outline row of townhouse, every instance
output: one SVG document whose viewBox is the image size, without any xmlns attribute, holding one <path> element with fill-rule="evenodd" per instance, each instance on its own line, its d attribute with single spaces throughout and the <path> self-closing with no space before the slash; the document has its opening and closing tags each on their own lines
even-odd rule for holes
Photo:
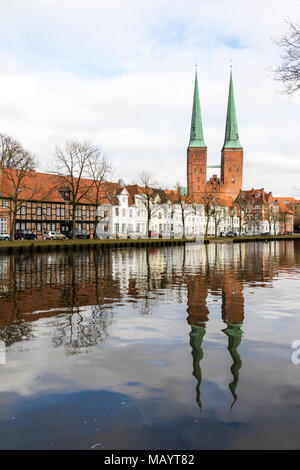
<svg viewBox="0 0 300 470">
<path fill-rule="evenodd" d="M 36 233 L 40 239 L 45 231 L 51 231 L 66 232 L 72 230 L 72 223 L 73 211 L 70 201 L 70 194 L 67 188 L 61 188 L 57 185 L 53 175 L 49 174 L 30 171 L 23 180 L 17 202 L 17 212 L 15 222 L 15 230 L 27 230 Z M 15 204 L 14 195 L 14 170 L 8 172 L 7 170 L 0 175 L 0 233 L 10 233 L 11 227 L 13 223 L 13 211 Z M 88 197 L 82 198 L 76 209 L 76 229 L 85 231 L 89 234 L 93 233 L 97 214 L 96 207 Z"/>
<path fill-rule="evenodd" d="M 144 195 L 143 189 L 137 185 L 130 185 L 126 186 L 120 181 L 116 183 L 104 183 L 100 203 L 97 208 L 91 196 L 93 189 L 84 197 L 80 201 L 76 208 L 75 216 L 76 220 L 76 230 L 83 230 L 92 237 L 96 226 L 98 233 L 120 234 L 125 236 L 133 232 L 137 232 L 143 235 L 147 235 L 147 213 L 143 199 Z M 18 209 L 15 222 L 15 229 L 33 231 L 40 239 L 44 232 L 49 230 L 63 232 L 72 230 L 72 222 L 73 212 L 68 189 L 57 185 L 54 175 L 32 171 L 24 178 L 18 200 Z M 179 237 L 183 234 L 183 224 L 181 206 L 176 202 L 175 191 L 165 191 L 156 189 L 156 198 L 152 206 L 152 215 L 149 225 L 151 231 L 168 233 L 172 232 Z M 12 183 L 14 174 L 12 169 L 10 174 L 6 171 L 0 174 L 0 232 L 9 234 L 12 223 L 12 209 L 14 205 Z M 195 205 L 190 202 L 186 201 L 184 210 L 185 232 L 187 236 L 198 236 L 205 234 L 207 219 L 203 205 L 199 204 Z M 217 225 L 213 218 L 209 218 L 208 231 L 209 236 L 237 228 L 238 219 L 230 216 L 229 207 L 218 206 L 220 220 Z M 81 179 L 81 185 L 89 185 L 92 181 Z"/>
<path fill-rule="evenodd" d="M 263 187 L 260 189 L 242 190 L 234 202 L 234 209 L 239 216 L 241 232 L 250 235 L 254 235 L 266 233 L 270 233 L 272 235 L 293 233 L 294 229 L 294 213 L 288 206 L 281 201 L 285 200 L 287 198 L 277 198 L 272 195 L 272 192 L 266 193 Z"/>
<path fill-rule="evenodd" d="M 114 234 L 126 235 L 132 233 L 147 234 L 147 210 L 145 204 L 145 197 L 141 188 L 135 185 L 133 186 L 126 186 L 116 189 L 115 194 L 100 205 L 98 209 L 99 222 L 98 227 L 98 232 L 99 236 L 105 236 L 105 234 L 116 235 Z M 174 197 L 174 192 L 169 191 L 157 190 L 157 197 L 153 198 L 153 202 L 151 206 L 151 217 L 149 223 L 149 230 L 160 234 L 173 232 L 177 236 L 182 236 L 184 230 L 186 236 L 199 236 L 204 235 L 206 230 L 207 218 L 203 204 L 194 204 L 187 201 L 184 205 L 184 225 L 183 221 L 181 205 Z M 208 221 L 208 235 L 219 235 L 221 232 L 226 233 L 231 230 L 236 230 L 239 222 L 237 216 L 230 214 L 229 207 L 225 206 L 217 205 L 218 212 L 216 225 L 216 218 L 211 217 Z"/>
<path fill-rule="evenodd" d="M 207 217 L 203 203 L 195 204 L 187 197 L 183 195 L 184 207 L 184 225 L 182 219 L 182 211 L 176 191 L 153 189 L 152 214 L 149 224 L 149 230 L 168 234 L 172 232 L 177 236 L 182 236 L 184 230 L 186 236 L 200 236 L 205 234 L 208 221 L 207 234 L 211 236 L 225 234 L 229 231 L 251 234 L 269 233 L 293 233 L 294 213 L 280 198 L 274 198 L 271 193 L 266 193 L 263 188 L 242 191 L 233 203 L 217 197 L 214 202 L 214 211 Z M 103 183 L 100 204 L 96 204 L 93 196 L 93 187 L 80 201 L 76 208 L 76 230 L 83 230 L 92 237 L 96 227 L 98 233 L 125 236 L 133 232 L 147 236 L 147 211 L 145 205 L 145 190 L 137 185 L 125 185 L 120 181 L 116 183 Z M 73 212 L 68 189 L 57 185 L 53 175 L 31 171 L 25 179 L 19 197 L 19 206 L 15 222 L 15 229 L 34 231 L 41 238 L 44 231 L 50 230 L 62 232 L 71 231 Z M 0 232 L 9 233 L 12 222 L 13 189 L 5 171 L 2 175 L 0 171 Z M 82 179 L 81 185 L 91 185 L 91 180 Z"/>
</svg>

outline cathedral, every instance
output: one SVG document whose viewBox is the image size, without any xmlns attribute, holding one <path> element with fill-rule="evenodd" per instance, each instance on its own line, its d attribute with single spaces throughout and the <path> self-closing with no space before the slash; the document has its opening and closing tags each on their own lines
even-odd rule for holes
<svg viewBox="0 0 300 470">
<path fill-rule="evenodd" d="M 242 188 L 243 160 L 243 149 L 239 141 L 233 86 L 232 71 L 230 74 L 230 80 L 226 124 L 225 137 L 223 147 L 221 153 L 221 174 L 219 179 L 215 174 L 207 182 L 206 178 L 207 170 L 207 148 L 204 139 L 198 85 L 197 71 L 196 71 L 191 125 L 190 139 L 187 151 L 187 186 L 188 196 L 199 204 L 209 194 L 215 195 L 218 199 L 230 202 L 236 198 Z"/>
</svg>

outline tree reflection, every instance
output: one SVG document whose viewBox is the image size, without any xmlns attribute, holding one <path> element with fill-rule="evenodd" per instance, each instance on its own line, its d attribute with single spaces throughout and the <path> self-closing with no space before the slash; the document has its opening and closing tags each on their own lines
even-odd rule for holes
<svg viewBox="0 0 300 470">
<path fill-rule="evenodd" d="M 22 323 L 17 324 L 13 324 L 0 328 L 0 340 L 4 342 L 5 346 L 8 347 L 12 345 L 17 342 L 28 341 L 34 339 L 34 334 L 33 336 L 32 328 L 30 324 Z"/>
</svg>

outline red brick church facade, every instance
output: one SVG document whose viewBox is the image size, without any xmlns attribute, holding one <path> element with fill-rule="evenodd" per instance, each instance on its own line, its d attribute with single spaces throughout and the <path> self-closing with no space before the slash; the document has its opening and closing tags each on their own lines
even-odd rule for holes
<svg viewBox="0 0 300 470">
<path fill-rule="evenodd" d="M 242 188 L 243 164 L 243 149 L 239 141 L 233 89 L 232 72 L 230 76 L 230 81 L 226 124 L 225 137 L 224 143 L 221 154 L 221 174 L 219 179 L 215 174 L 208 181 L 206 180 L 207 168 L 207 147 L 204 141 L 199 97 L 197 73 L 196 74 L 191 129 L 190 140 L 187 152 L 187 190 L 190 197 L 197 202 L 201 202 L 208 194 L 216 194 L 221 199 L 232 202 L 237 196 Z"/>
</svg>

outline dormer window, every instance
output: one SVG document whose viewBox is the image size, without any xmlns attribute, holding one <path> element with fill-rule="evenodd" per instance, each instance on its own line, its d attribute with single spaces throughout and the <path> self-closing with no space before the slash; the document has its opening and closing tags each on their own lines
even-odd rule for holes
<svg viewBox="0 0 300 470">
<path fill-rule="evenodd" d="M 59 193 L 62 199 L 66 200 L 64 201 L 69 201 L 70 199 L 70 190 L 67 188 L 63 188 L 59 190 Z"/>
</svg>

